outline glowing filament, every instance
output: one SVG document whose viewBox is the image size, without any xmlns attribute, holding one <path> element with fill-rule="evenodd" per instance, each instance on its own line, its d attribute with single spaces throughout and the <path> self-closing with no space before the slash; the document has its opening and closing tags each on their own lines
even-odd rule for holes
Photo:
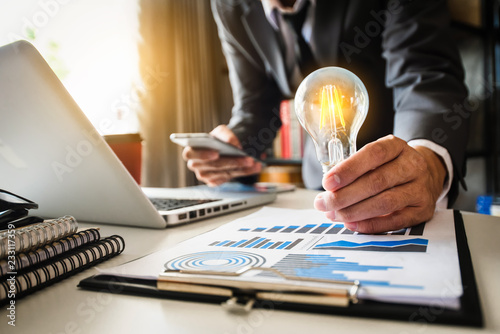
<svg viewBox="0 0 500 334">
<path fill-rule="evenodd" d="M 320 130 L 328 124 L 328 118 L 330 122 L 330 126 L 333 130 L 337 128 L 337 117 L 339 118 L 342 128 L 345 129 L 345 122 L 341 104 L 340 95 L 335 85 L 326 85 L 321 88 L 321 99 L 320 122 Z"/>
</svg>

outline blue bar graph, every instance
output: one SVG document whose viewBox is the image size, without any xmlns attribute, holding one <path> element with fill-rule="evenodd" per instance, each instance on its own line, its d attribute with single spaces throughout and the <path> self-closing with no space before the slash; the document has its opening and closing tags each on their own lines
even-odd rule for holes
<svg viewBox="0 0 500 334">
<path fill-rule="evenodd" d="M 306 233 L 318 235 L 323 234 L 353 234 L 355 233 L 345 228 L 344 224 L 340 223 L 323 223 L 321 224 L 289 225 L 288 226 L 282 225 L 278 225 L 271 227 L 257 227 L 248 228 L 246 227 L 240 228 L 237 230 L 243 232 L 272 233 L 282 234 L 289 233 L 297 233 L 306 234 Z M 389 234 L 396 235 L 416 235 L 420 236 L 423 235 L 425 223 L 419 225 L 391 232 L 381 233 L 385 235 Z"/>
<path fill-rule="evenodd" d="M 264 238 L 260 238 L 255 241 L 251 243 L 244 247 L 246 248 L 250 248 L 256 245 L 266 239 Z"/>
<path fill-rule="evenodd" d="M 400 270 L 404 267 L 398 266 L 370 265 L 362 264 L 348 260 L 344 257 L 337 257 L 329 255 L 311 254 L 288 254 L 281 260 L 271 267 L 282 273 L 289 276 L 330 280 L 355 280 L 359 273 L 394 270 Z M 390 281 L 378 280 L 367 280 L 360 277 L 359 280 L 362 286 L 380 286 L 396 288 L 416 289 L 421 290 L 424 286 L 412 285 L 395 284 Z M 262 272 L 257 276 L 270 277 L 275 277 L 274 273 Z"/>
<path fill-rule="evenodd" d="M 336 234 L 340 232 L 344 227 L 344 225 L 342 224 L 336 224 L 325 233 L 327 234 Z"/>
<path fill-rule="evenodd" d="M 273 244 L 273 242 L 268 242 L 262 246 L 261 249 L 266 249 L 272 246 Z"/>
<path fill-rule="evenodd" d="M 247 241 L 249 240 L 245 239 L 243 240 L 241 240 L 237 242 L 230 246 L 233 247 L 237 247 L 246 242 Z"/>
<path fill-rule="evenodd" d="M 332 225 L 331 223 L 324 223 L 310 232 L 312 234 L 322 234 L 326 229 Z"/>
<path fill-rule="evenodd" d="M 308 224 L 306 225 L 294 233 L 306 233 L 312 229 L 312 228 L 316 226 L 316 224 Z"/>
<path fill-rule="evenodd" d="M 280 232 L 283 233 L 290 233 L 295 230 L 299 228 L 300 226 L 291 225 L 289 226 L 285 229 L 282 231 Z"/>
<path fill-rule="evenodd" d="M 278 241 L 274 241 L 268 238 L 258 236 L 251 239 L 214 241 L 210 243 L 209 246 L 219 247 L 236 248 L 244 248 L 263 249 L 290 250 L 294 248 L 301 243 L 304 239 L 300 238 L 290 241 L 291 240 L 285 241 L 282 240 Z"/>
<path fill-rule="evenodd" d="M 282 244 L 278 247 L 275 249 L 282 249 L 291 244 L 291 243 L 292 242 L 288 241 Z"/>
<path fill-rule="evenodd" d="M 226 240 L 224 241 L 219 243 L 215 246 L 222 246 L 230 242 L 230 240 Z"/>
</svg>

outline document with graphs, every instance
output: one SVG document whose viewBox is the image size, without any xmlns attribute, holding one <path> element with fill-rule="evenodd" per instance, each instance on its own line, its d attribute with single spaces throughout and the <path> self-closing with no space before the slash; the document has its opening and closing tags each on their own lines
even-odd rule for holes
<svg viewBox="0 0 500 334">
<path fill-rule="evenodd" d="M 157 286 L 195 293 L 224 294 L 224 290 L 212 289 L 218 287 L 240 288 L 247 291 L 254 287 L 259 291 L 304 292 L 320 293 L 343 282 L 356 284 L 356 297 L 360 300 L 371 300 L 394 303 L 426 305 L 437 305 L 450 309 L 458 309 L 463 291 L 455 234 L 453 210 L 437 211 L 433 219 L 425 223 L 404 229 L 380 234 L 362 234 L 346 229 L 343 223 L 329 221 L 322 213 L 315 210 L 299 210 L 264 207 L 260 211 L 183 242 L 174 247 L 158 252 L 116 268 L 106 270 L 102 273 L 152 279 L 165 279 L 167 284 Z M 198 285 L 210 286 L 210 289 L 194 288 Z"/>
</svg>

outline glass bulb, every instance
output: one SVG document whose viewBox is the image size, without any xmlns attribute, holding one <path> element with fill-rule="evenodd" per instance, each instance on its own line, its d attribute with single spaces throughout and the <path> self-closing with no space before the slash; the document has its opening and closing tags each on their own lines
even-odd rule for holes
<svg viewBox="0 0 500 334">
<path fill-rule="evenodd" d="M 369 103 L 368 93 L 362 81 L 350 71 L 339 67 L 326 67 L 317 70 L 308 75 L 299 86 L 295 98 L 295 111 L 302 126 L 312 138 L 316 148 L 316 155 L 323 168 L 324 174 L 334 166 L 356 152 L 356 137 L 367 115 Z"/>
</svg>

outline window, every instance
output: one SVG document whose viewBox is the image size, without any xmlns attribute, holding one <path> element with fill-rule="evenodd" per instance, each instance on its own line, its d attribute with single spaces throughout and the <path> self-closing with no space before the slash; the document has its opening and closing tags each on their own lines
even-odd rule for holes
<svg viewBox="0 0 500 334">
<path fill-rule="evenodd" d="M 25 0 L 21 1 L 9 1 L 0 12 L 0 46 L 24 38 L 34 44 L 56 73 L 84 112 L 101 134 L 110 134 L 138 132 L 137 111 L 139 107 L 139 100 L 136 87 L 140 87 L 139 83 L 137 43 L 139 36 L 138 12 L 139 8 L 138 0 L 108 0 L 104 1 L 92 0 L 79 1 L 75 0 Z"/>
</svg>

